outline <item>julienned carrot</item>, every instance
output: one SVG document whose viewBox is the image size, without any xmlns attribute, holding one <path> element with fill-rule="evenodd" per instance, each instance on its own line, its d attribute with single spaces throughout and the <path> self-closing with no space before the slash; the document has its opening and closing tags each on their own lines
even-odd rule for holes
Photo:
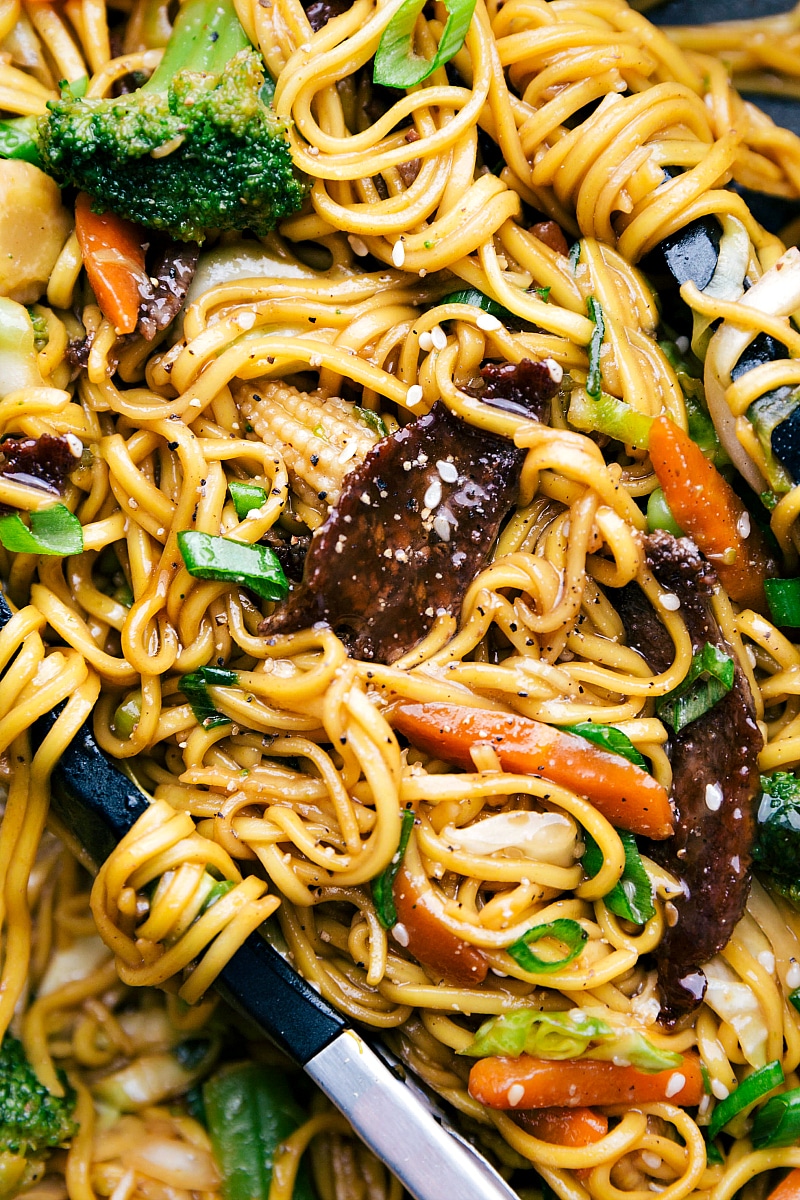
<svg viewBox="0 0 800 1200">
<path fill-rule="evenodd" d="M 609 1122 L 605 1115 L 587 1107 L 568 1108 L 564 1107 L 524 1110 L 514 1114 L 515 1123 L 527 1133 L 540 1140 L 557 1145 L 571 1147 L 584 1147 L 599 1141 L 607 1134 Z M 577 1178 L 584 1179 L 591 1173 L 589 1168 L 576 1168 L 575 1173 Z"/>
<path fill-rule="evenodd" d="M 661 841 L 671 835 L 673 818 L 666 789 L 645 771 L 621 756 L 604 750 L 583 738 L 563 732 L 537 721 L 519 716 L 432 702 L 423 704 L 402 704 L 394 711 L 393 724 L 419 749 L 465 769 L 475 769 L 470 752 L 475 745 L 488 744 L 494 749 L 504 770 L 543 777 L 586 796 L 604 816 L 620 829 Z"/>
<path fill-rule="evenodd" d="M 607 1061 L 587 1059 L 559 1060 L 542 1060 L 523 1054 L 519 1058 L 491 1057 L 478 1060 L 470 1070 L 469 1093 L 486 1106 L 497 1109 L 533 1109 L 537 1108 L 601 1106 L 666 1101 L 685 1107 L 693 1107 L 699 1104 L 704 1092 L 700 1060 L 696 1055 L 685 1055 L 681 1066 L 651 1074 L 630 1066 L 623 1066 Z"/>
<path fill-rule="evenodd" d="M 102 312 L 113 324 L 118 334 L 134 333 L 137 325 L 143 285 L 147 283 L 143 234 L 138 226 L 109 212 L 101 214 L 92 212 L 92 201 L 86 193 L 79 193 L 76 202 L 76 220 L 75 229 L 88 278 Z"/>
<path fill-rule="evenodd" d="M 398 920 L 392 934 L 422 965 L 427 966 L 453 984 L 468 985 L 483 982 L 488 970 L 488 960 L 480 950 L 459 938 L 436 915 L 434 893 L 421 891 L 409 871 L 401 866 L 393 885 L 393 893 Z"/>
<path fill-rule="evenodd" d="M 793 1168 L 769 1195 L 768 1200 L 800 1200 L 800 1168 Z"/>
<path fill-rule="evenodd" d="M 765 578 L 778 572 L 762 535 L 742 501 L 697 445 L 679 426 L 662 415 L 652 423 L 649 438 L 649 450 L 652 464 L 668 505 L 679 526 L 696 544 L 713 565 L 723 586 L 732 599 L 746 606 L 766 611 L 766 601 L 763 584 Z"/>
</svg>

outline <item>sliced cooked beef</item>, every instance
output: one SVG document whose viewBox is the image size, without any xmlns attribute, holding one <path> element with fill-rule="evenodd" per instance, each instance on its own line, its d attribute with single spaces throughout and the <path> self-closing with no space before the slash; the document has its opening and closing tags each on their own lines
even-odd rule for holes
<svg viewBox="0 0 800 1200">
<path fill-rule="evenodd" d="M 302 581 L 305 560 L 309 549 L 310 541 L 309 536 L 297 536 L 286 533 L 284 535 L 282 530 L 273 528 L 262 538 L 262 542 L 274 550 L 288 579 L 294 582 Z"/>
<path fill-rule="evenodd" d="M 61 494 L 69 472 L 75 469 L 80 452 L 80 444 L 76 438 L 74 444 L 78 452 L 76 456 L 66 438 L 43 434 L 37 438 L 9 437 L 0 444 L 0 474 L 5 479 L 46 490 L 57 495 Z"/>
<path fill-rule="evenodd" d="M 318 31 L 324 27 L 331 18 L 342 14 L 348 10 L 350 6 L 349 0 L 312 0 L 312 2 L 304 4 L 306 16 L 314 32 Z"/>
<path fill-rule="evenodd" d="M 137 329 L 147 340 L 151 340 L 171 323 L 182 308 L 196 269 L 200 246 L 192 242 L 175 242 L 170 239 L 164 245 L 151 247 L 152 261 L 148 261 L 148 274 L 151 287 L 147 295 L 141 299 Z"/>
<path fill-rule="evenodd" d="M 566 257 L 569 253 L 569 247 L 565 236 L 560 226 L 551 219 L 534 224 L 529 231 L 535 237 L 557 253 Z"/>
<path fill-rule="evenodd" d="M 457 613 L 469 583 L 484 563 L 503 518 L 515 499 L 523 456 L 511 442 L 465 424 L 438 402 L 430 413 L 376 444 L 361 464 L 346 476 L 336 508 L 315 534 L 307 557 L 303 583 L 261 628 L 267 634 L 288 633 L 321 621 L 333 627 L 348 643 L 351 653 L 363 659 L 391 663 L 418 643 L 430 629 L 438 613 Z"/>
<path fill-rule="evenodd" d="M 717 579 L 714 572 L 690 540 L 659 531 L 646 539 L 647 562 L 657 581 L 680 600 L 680 609 L 696 654 L 708 642 L 735 659 L 734 687 L 706 713 L 671 736 L 669 750 L 673 773 L 672 796 L 676 812 L 675 834 L 664 842 L 648 842 L 645 851 L 681 879 L 684 894 L 672 901 L 674 924 L 668 924 L 656 953 L 663 1000 L 661 1020 L 671 1025 L 693 1010 L 702 999 L 707 982 L 700 967 L 725 946 L 743 912 L 749 886 L 758 779 L 757 757 L 762 745 L 750 689 L 733 650 L 726 641 L 710 605 Z M 675 656 L 670 636 L 639 588 L 633 584 L 618 592 L 616 600 L 631 646 L 638 650 L 657 674 L 667 669 Z"/>
<path fill-rule="evenodd" d="M 547 365 L 524 358 L 518 363 L 487 363 L 480 371 L 485 386 L 469 389 L 470 393 L 488 405 L 516 415 L 535 418 L 543 423 L 547 421 L 550 401 L 559 387 L 553 378 Z"/>
<path fill-rule="evenodd" d="M 69 340 L 66 352 L 66 357 L 72 366 L 78 368 L 84 368 L 88 366 L 89 356 L 94 336 L 93 332 L 83 338 L 77 338 Z"/>
</svg>

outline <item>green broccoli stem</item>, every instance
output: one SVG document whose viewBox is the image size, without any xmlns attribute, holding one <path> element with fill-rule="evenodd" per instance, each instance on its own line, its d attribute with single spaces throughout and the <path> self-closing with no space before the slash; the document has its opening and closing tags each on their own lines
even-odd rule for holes
<svg viewBox="0 0 800 1200">
<path fill-rule="evenodd" d="M 0 121 L 0 158 L 25 161 L 41 168 L 37 136 L 37 118 L 32 116 L 28 116 Z"/>
<path fill-rule="evenodd" d="M 178 14 L 162 60 L 149 80 L 140 90 L 150 92 L 166 92 L 173 77 L 181 70 L 215 73 L 221 72 L 238 52 L 252 46 L 238 19 L 232 0 L 186 0 Z"/>
</svg>

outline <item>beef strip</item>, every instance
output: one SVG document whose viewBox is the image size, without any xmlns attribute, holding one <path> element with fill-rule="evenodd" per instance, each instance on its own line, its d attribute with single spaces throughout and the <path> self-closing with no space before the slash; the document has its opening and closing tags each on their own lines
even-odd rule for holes
<svg viewBox="0 0 800 1200">
<path fill-rule="evenodd" d="M 350 6 L 349 0 L 312 0 L 312 2 L 304 4 L 306 16 L 313 31 L 317 32 L 325 26 L 329 20 L 347 11 Z"/>
<path fill-rule="evenodd" d="M 37 438 L 25 437 L 9 437 L 0 443 L 0 475 L 8 480 L 45 490 L 61 496 L 68 474 L 77 467 L 78 457 L 73 452 L 66 438 L 44 434 Z"/>
<path fill-rule="evenodd" d="M 182 308 L 196 269 L 200 246 L 192 242 L 178 242 L 170 240 L 150 247 L 148 258 L 152 258 L 147 265 L 150 288 L 141 298 L 137 330 L 149 341 L 172 322 Z"/>
<path fill-rule="evenodd" d="M 488 363 L 481 368 L 483 387 L 468 388 L 469 393 L 488 405 L 513 414 L 528 417 L 533 417 L 545 424 L 549 415 L 549 403 L 559 387 L 551 375 L 547 365 L 524 358 L 518 363 Z"/>
<path fill-rule="evenodd" d="M 707 987 L 701 966 L 726 945 L 743 912 L 748 892 L 759 780 L 757 758 L 763 743 L 748 682 L 711 609 L 711 598 L 718 581 L 714 572 L 690 540 L 659 531 L 645 539 L 647 563 L 659 583 L 680 599 L 680 609 L 696 654 L 708 642 L 735 659 L 734 687 L 705 714 L 671 735 L 669 749 L 673 773 L 672 798 L 675 808 L 675 833 L 664 842 L 647 842 L 644 851 L 680 879 L 685 893 L 673 900 L 675 923 L 667 925 L 656 955 L 663 1001 L 661 1021 L 671 1026 L 698 1006 Z M 655 673 L 664 672 L 675 658 L 671 638 L 639 587 L 633 583 L 616 594 L 616 602 L 631 646 L 641 653 Z"/>
<path fill-rule="evenodd" d="M 321 621 L 331 625 L 348 643 L 350 652 L 363 659 L 390 663 L 414 647 L 430 629 L 438 613 L 457 613 L 467 587 L 486 559 L 503 518 L 515 500 L 523 455 L 510 441 L 464 424 L 439 401 L 430 413 L 380 441 L 346 477 L 336 508 L 314 535 L 306 561 L 304 581 L 261 627 L 266 634 L 288 633 Z"/>
</svg>

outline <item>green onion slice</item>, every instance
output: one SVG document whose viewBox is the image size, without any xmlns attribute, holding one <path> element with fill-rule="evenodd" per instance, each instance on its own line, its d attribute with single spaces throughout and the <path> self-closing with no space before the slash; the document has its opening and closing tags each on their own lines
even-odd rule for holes
<svg viewBox="0 0 800 1200">
<path fill-rule="evenodd" d="M 564 731 L 578 735 L 608 751 L 623 756 L 636 765 L 647 770 L 647 761 L 636 748 L 625 733 L 613 726 L 592 723 L 587 721 L 563 727 Z"/>
<path fill-rule="evenodd" d="M 520 939 L 508 947 L 508 953 L 520 967 L 529 972 L 542 973 L 555 972 L 568 964 L 581 954 L 588 936 L 586 930 L 577 922 L 568 918 L 559 918 L 551 922 L 531 927 Z M 567 955 L 560 959 L 542 959 L 529 948 L 531 944 L 544 939 L 551 939 L 564 945 L 567 949 Z"/>
<path fill-rule="evenodd" d="M 384 421 L 380 414 L 371 409 L 365 408 L 354 404 L 353 411 L 357 418 L 366 426 L 378 433 L 380 437 L 384 437 L 388 436 L 388 430 Z"/>
<path fill-rule="evenodd" d="M 417 20 L 425 5 L 425 0 L 405 0 L 384 30 L 374 59 L 373 81 L 384 86 L 403 88 L 412 87 L 426 79 L 432 72 L 452 59 L 463 44 L 472 19 L 476 0 L 444 0 L 448 16 L 435 57 L 429 61 L 413 51 L 413 39 Z"/>
<path fill-rule="evenodd" d="M 235 881 L 227 879 L 215 881 L 208 893 L 200 911 L 204 913 L 209 909 L 233 889 L 236 885 Z"/>
<path fill-rule="evenodd" d="M 648 532 L 652 533 L 656 530 L 661 529 L 665 530 L 676 537 L 683 537 L 684 533 L 677 523 L 661 488 L 657 486 L 648 498 L 647 511 Z"/>
<path fill-rule="evenodd" d="M 754 1071 L 742 1081 L 730 1095 L 716 1105 L 708 1129 L 708 1140 L 713 1141 L 724 1127 L 739 1113 L 749 1108 L 765 1095 L 784 1081 L 784 1074 L 779 1061 L 776 1060 Z"/>
<path fill-rule="evenodd" d="M 602 374 L 600 362 L 601 349 L 605 335 L 605 323 L 601 304 L 591 295 L 586 302 L 588 315 L 595 325 L 589 345 L 589 369 L 586 386 L 587 393 L 594 398 L 599 397 L 602 389 Z"/>
<path fill-rule="evenodd" d="M 655 915 L 652 883 L 644 867 L 635 838 L 631 833 L 617 830 L 625 853 L 625 864 L 622 876 L 610 891 L 603 898 L 607 908 L 616 915 L 642 926 Z M 603 856 L 599 846 L 588 832 L 584 830 L 585 852 L 581 863 L 588 877 L 593 878 L 603 866 Z"/>
<path fill-rule="evenodd" d="M 581 255 L 581 241 L 577 241 L 572 244 L 569 250 L 569 259 L 573 275 L 576 274 Z"/>
<path fill-rule="evenodd" d="M 519 320 L 508 309 L 477 289 L 471 288 L 466 288 L 450 294 L 438 302 L 442 305 L 453 304 L 462 304 L 474 306 L 504 322 Z"/>
<path fill-rule="evenodd" d="M 275 601 L 284 599 L 288 593 L 288 583 L 275 552 L 266 546 L 243 543 L 227 538 L 194 531 L 180 531 L 177 536 L 178 545 L 187 570 L 196 578 L 240 583 L 248 587 L 263 599 Z"/>
<path fill-rule="evenodd" d="M 756 1113 L 752 1131 L 753 1146 L 757 1149 L 781 1147 L 795 1145 L 800 1137 L 800 1089 L 794 1089 L 780 1095 L 774 1096 Z"/>
<path fill-rule="evenodd" d="M 641 449 L 647 449 L 649 445 L 649 436 L 653 418 L 639 412 L 623 401 L 601 391 L 596 398 L 590 396 L 586 390 L 576 389 L 572 394 L 568 415 L 569 422 L 575 428 L 585 432 L 597 432 Z"/>
<path fill-rule="evenodd" d="M 800 579 L 796 578 L 789 579 L 767 579 L 763 582 L 771 615 L 776 625 L 787 627 L 800 627 Z"/>
<path fill-rule="evenodd" d="M 0 158 L 24 161 L 40 168 L 42 167 L 37 136 L 37 117 L 29 116 L 0 121 Z"/>
<path fill-rule="evenodd" d="M 62 503 L 30 514 L 30 529 L 25 525 L 17 513 L 0 516 L 0 541 L 7 550 L 17 553 L 26 553 L 40 555 L 63 556 L 81 553 L 84 548 L 83 531 L 79 520 Z"/>
<path fill-rule="evenodd" d="M 403 859 L 414 823 L 414 812 L 410 809 L 404 809 L 401 818 L 401 830 L 398 848 L 389 865 L 377 876 L 372 880 L 371 887 L 377 915 L 380 922 L 385 928 L 390 929 L 397 923 L 397 915 L 393 893 L 393 884 Z"/>
<path fill-rule="evenodd" d="M 734 680 L 734 662 L 732 657 L 726 654 L 710 643 L 706 643 L 700 653 L 693 655 L 692 662 L 686 677 L 679 686 L 656 703 L 658 716 L 677 732 L 706 713 L 731 690 Z"/>
<path fill-rule="evenodd" d="M 788 997 L 789 1001 L 796 1010 L 800 1013 L 800 988 L 791 991 Z"/>
<path fill-rule="evenodd" d="M 240 520 L 244 520 L 251 511 L 261 508 L 267 501 L 267 491 L 261 486 L 237 480 L 230 480 L 229 485 L 229 490 L 237 516 Z"/>
<path fill-rule="evenodd" d="M 204 666 L 183 676 L 178 688 L 187 698 L 197 721 L 206 728 L 212 728 L 231 723 L 229 718 L 218 711 L 212 701 L 207 689 L 208 685 L 217 686 L 235 686 L 239 683 L 237 673 L 229 670 L 210 666 Z"/>
</svg>

